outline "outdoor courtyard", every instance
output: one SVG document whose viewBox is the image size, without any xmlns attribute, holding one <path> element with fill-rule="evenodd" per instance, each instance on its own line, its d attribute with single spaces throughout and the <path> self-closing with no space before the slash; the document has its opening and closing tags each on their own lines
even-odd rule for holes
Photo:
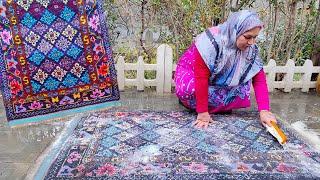
<svg viewBox="0 0 320 180">
<path fill-rule="evenodd" d="M 223 0 L 219 1 L 187 0 L 86 0 L 26 0 L 0 1 L 0 180 L 18 180 L 111 179 L 298 179 L 320 179 L 320 0 L 295 0 L 287 1 Z"/>
<path fill-rule="evenodd" d="M 43 122 L 37 125 L 28 126 L 13 128 L 8 127 L 6 119 L 3 105 L 1 105 L 0 142 L 0 179 L 24 179 L 34 166 L 37 159 L 49 145 L 53 143 L 63 129 L 65 125 L 72 117 L 61 120 Z M 313 146 L 314 150 L 320 151 L 320 98 L 314 91 L 307 93 L 302 93 L 298 91 L 294 91 L 290 93 L 285 93 L 278 91 L 270 94 L 271 100 L 271 108 L 274 113 L 298 132 L 300 136 Z M 186 111 L 186 109 L 179 104 L 175 95 L 171 94 L 157 95 L 154 90 L 146 89 L 145 92 L 138 92 L 134 89 L 121 92 L 121 98 L 120 100 L 121 106 L 116 108 L 127 111 L 140 110 L 163 111 Z M 240 110 L 243 111 L 256 111 L 255 102 L 253 98 L 252 108 Z"/>
</svg>

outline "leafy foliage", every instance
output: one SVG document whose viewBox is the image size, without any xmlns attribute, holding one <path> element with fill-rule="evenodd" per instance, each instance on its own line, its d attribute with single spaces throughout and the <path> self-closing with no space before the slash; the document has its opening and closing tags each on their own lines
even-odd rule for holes
<svg viewBox="0 0 320 180">
<path fill-rule="evenodd" d="M 174 50 L 174 60 L 177 60 L 180 55 L 189 47 L 196 35 L 213 25 L 223 22 L 231 11 L 250 8 L 256 10 L 265 23 L 265 28 L 258 44 L 260 47 L 261 56 L 267 63 L 267 57 L 274 58 L 279 64 L 285 64 L 288 58 L 293 58 L 299 66 L 304 63 L 305 59 L 310 59 L 314 48 L 314 42 L 320 39 L 319 34 L 316 34 L 316 28 L 319 28 L 315 22 L 319 12 L 316 0 L 299 1 L 269 0 L 262 3 L 254 0 L 214 0 L 212 1 L 206 0 L 118 0 L 106 0 L 105 3 L 111 36 L 111 40 L 116 54 L 122 54 L 127 56 L 126 60 L 131 62 L 140 55 L 145 57 L 145 61 L 149 63 L 155 62 L 156 48 L 160 43 L 168 43 Z M 146 31 L 154 32 L 150 39 L 145 36 Z M 291 17 L 294 23 L 293 27 L 287 25 Z M 293 11 L 297 12 L 294 17 L 290 16 Z M 150 45 L 146 45 L 148 41 L 151 41 Z M 275 24 L 275 16 L 278 22 Z M 288 32 L 289 27 L 292 31 Z"/>
</svg>

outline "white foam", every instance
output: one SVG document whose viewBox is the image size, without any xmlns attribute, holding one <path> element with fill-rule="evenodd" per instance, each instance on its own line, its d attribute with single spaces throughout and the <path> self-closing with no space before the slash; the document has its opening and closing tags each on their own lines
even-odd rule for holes
<svg viewBox="0 0 320 180">
<path fill-rule="evenodd" d="M 298 121 L 290 125 L 298 132 L 298 133 L 306 139 L 307 139 L 310 144 L 316 149 L 314 150 L 320 151 L 320 137 L 319 139 L 320 134 L 311 130 L 312 129 L 308 129 L 306 124 L 305 123 L 301 121 Z"/>
<path fill-rule="evenodd" d="M 138 163 L 140 162 L 143 163 L 147 164 L 152 158 L 161 154 L 163 153 L 160 150 L 160 146 L 156 145 L 146 145 L 148 146 L 144 146 L 139 150 L 134 152 L 132 156 L 128 159 L 129 162 Z"/>
<path fill-rule="evenodd" d="M 320 164 L 316 162 L 310 158 L 306 158 L 308 157 L 304 154 L 301 146 L 290 143 L 287 143 L 283 145 L 284 149 L 284 151 L 289 152 L 293 152 L 294 156 L 295 156 L 296 160 L 298 160 L 300 164 L 307 168 L 313 175 L 320 176 L 320 171 L 319 173 L 320 165 Z"/>
</svg>

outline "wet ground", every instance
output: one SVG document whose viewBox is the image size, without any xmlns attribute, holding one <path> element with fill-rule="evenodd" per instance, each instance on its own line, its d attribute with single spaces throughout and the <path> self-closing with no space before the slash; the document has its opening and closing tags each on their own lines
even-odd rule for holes
<svg viewBox="0 0 320 180">
<path fill-rule="evenodd" d="M 65 123 L 60 121 L 42 123 L 37 125 L 15 128 L 8 127 L 5 117 L 4 107 L 2 101 L 0 103 L 0 179 L 7 179 L 11 180 L 16 179 L 23 179 L 27 175 L 28 171 L 34 164 L 37 158 L 51 143 L 63 128 Z M 270 94 L 272 111 L 293 128 L 310 143 L 312 144 L 314 148 L 320 151 L 320 98 L 315 92 L 303 93 L 297 91 L 289 93 L 275 92 Z M 144 92 L 137 92 L 134 90 L 128 90 L 121 93 L 121 102 L 123 106 L 129 109 L 142 109 L 168 111 L 175 110 L 184 110 L 184 108 L 178 104 L 178 101 L 174 94 L 157 95 L 155 91 L 147 90 Z M 253 98 L 251 108 L 245 109 L 250 111 L 257 109 Z"/>
</svg>

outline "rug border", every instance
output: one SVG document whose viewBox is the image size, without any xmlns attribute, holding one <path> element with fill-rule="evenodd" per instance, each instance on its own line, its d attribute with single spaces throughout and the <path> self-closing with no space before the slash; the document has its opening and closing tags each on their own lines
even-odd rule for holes
<svg viewBox="0 0 320 180">
<path fill-rule="evenodd" d="M 95 112 L 99 112 L 105 110 L 109 110 L 107 109 L 98 109 L 96 110 L 88 111 L 79 113 L 70 120 L 65 122 L 65 126 L 64 126 L 62 131 L 54 138 L 48 147 L 46 147 L 44 151 L 42 151 L 35 161 L 35 164 L 30 167 L 25 178 L 26 179 L 34 180 L 35 179 L 44 179 L 45 176 L 47 171 L 50 167 L 52 163 L 59 154 L 59 153 L 62 149 L 63 145 L 73 132 L 76 127 L 81 119 L 88 116 L 92 113 Z M 119 102 L 107 102 L 102 104 L 113 104 L 113 106 L 104 106 L 103 108 L 107 107 L 111 108 L 116 107 L 121 107 L 121 103 Z M 41 123 L 46 121 L 40 121 Z M 46 120 L 49 121 L 53 121 L 51 120 Z"/>
<path fill-rule="evenodd" d="M 29 170 L 25 179 L 44 179 L 45 176 L 52 163 L 56 158 L 59 154 L 59 153 L 62 149 L 63 145 L 73 132 L 76 127 L 82 118 L 89 116 L 90 115 L 87 115 L 79 114 L 71 120 L 66 123 L 66 125 L 61 133 L 54 139 L 52 144 L 47 147 L 37 159 L 35 165 L 34 164 L 30 170 Z M 158 113 L 167 112 L 173 112 L 171 111 L 161 111 L 163 110 L 157 111 L 148 109 L 132 110 L 134 111 L 125 110 L 119 109 L 121 110 L 111 110 L 111 112 L 117 112 L 115 111 L 126 112 L 135 112 L 139 111 L 146 112 L 160 112 Z M 292 128 L 290 124 L 284 121 L 280 116 L 276 115 L 277 119 L 278 120 L 284 125 L 286 130 L 290 129 L 290 131 L 295 132 L 297 132 L 294 128 Z M 297 134 L 293 134 L 295 138 L 305 141 L 303 142 L 316 152 L 318 152 L 309 141 L 307 141 L 298 133 Z M 254 113 L 257 111 L 246 111 L 250 113 Z M 217 115 L 220 116 L 226 116 L 224 115 Z M 181 112 L 185 112 L 183 109 Z M 318 177 L 316 176 L 312 175 L 314 176 L 312 177 Z"/>
<path fill-rule="evenodd" d="M 82 113 L 86 112 L 90 112 L 98 110 L 102 110 L 104 108 L 108 107 L 112 107 L 121 106 L 121 104 L 118 99 L 118 101 L 112 101 L 101 103 L 90 105 L 79 107 L 72 109 L 65 110 L 36 116 L 32 117 L 14 120 L 9 121 L 8 123 L 9 127 L 13 128 L 14 127 L 25 126 L 35 124 L 41 122 L 51 121 L 56 119 L 63 118 L 68 117 L 66 116 L 71 116 L 74 114 Z"/>
<path fill-rule="evenodd" d="M 45 174 L 50 167 L 51 164 L 57 156 L 61 150 L 61 148 L 66 141 L 67 138 L 71 135 L 73 131 L 76 127 L 81 118 L 85 116 L 82 115 L 78 115 L 71 120 L 65 123 L 66 124 L 62 131 L 60 133 L 53 141 L 41 154 L 36 160 L 35 164 L 28 171 L 26 176 L 25 179 L 44 179 L 45 175 Z"/>
</svg>

